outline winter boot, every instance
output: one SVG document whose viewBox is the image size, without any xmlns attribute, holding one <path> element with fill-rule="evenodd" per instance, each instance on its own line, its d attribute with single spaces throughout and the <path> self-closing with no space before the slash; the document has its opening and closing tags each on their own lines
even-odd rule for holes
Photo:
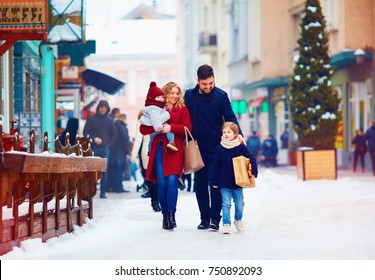
<svg viewBox="0 0 375 280">
<path fill-rule="evenodd" d="M 172 229 L 177 227 L 176 221 L 175 218 L 175 211 L 170 211 L 172 212 L 168 212 L 169 218 L 169 219 L 171 226 Z"/>
<path fill-rule="evenodd" d="M 167 213 L 163 213 L 163 221 L 162 225 L 163 229 L 173 229 L 173 228 L 170 223 L 169 216 L 169 212 Z"/>
<path fill-rule="evenodd" d="M 152 207 L 155 212 L 160 212 L 161 210 L 160 206 L 158 201 L 152 201 L 151 204 Z"/>
<path fill-rule="evenodd" d="M 149 191 L 146 192 L 140 196 L 143 198 L 149 198 L 151 196 Z"/>
</svg>

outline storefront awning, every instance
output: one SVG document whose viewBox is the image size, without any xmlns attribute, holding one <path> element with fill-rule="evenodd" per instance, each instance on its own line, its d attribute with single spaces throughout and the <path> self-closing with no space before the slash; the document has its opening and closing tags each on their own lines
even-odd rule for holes
<svg viewBox="0 0 375 280">
<path fill-rule="evenodd" d="M 115 94 L 122 89 L 125 85 L 125 83 L 103 73 L 89 69 L 87 69 L 82 72 L 82 77 L 84 81 L 85 84 L 88 85 L 92 86 L 100 90 L 112 95 Z"/>
<path fill-rule="evenodd" d="M 335 70 L 338 70 L 342 68 L 348 67 L 349 65 L 356 64 L 356 58 L 355 51 L 344 51 L 333 55 L 333 56 L 331 60 L 331 65 L 335 67 Z M 374 55 L 373 51 L 365 51 L 364 59 L 367 60 L 372 60 Z"/>
<path fill-rule="evenodd" d="M 250 102 L 248 106 L 251 107 L 260 107 L 263 100 L 265 100 L 268 98 L 265 96 L 263 97 L 259 97 L 251 101 Z"/>
</svg>

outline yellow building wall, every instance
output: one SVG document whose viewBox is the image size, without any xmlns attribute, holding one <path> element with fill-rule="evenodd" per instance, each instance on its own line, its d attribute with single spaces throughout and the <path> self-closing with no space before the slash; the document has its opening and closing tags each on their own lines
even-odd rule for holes
<svg viewBox="0 0 375 280">
<path fill-rule="evenodd" d="M 344 28 L 345 36 L 345 46 L 342 47 L 355 49 L 359 48 L 374 47 L 374 5 L 375 5 L 373 0 L 358 0 L 354 1 L 350 0 L 345 0 L 345 9 L 344 13 L 345 19 L 345 24 Z"/>
</svg>

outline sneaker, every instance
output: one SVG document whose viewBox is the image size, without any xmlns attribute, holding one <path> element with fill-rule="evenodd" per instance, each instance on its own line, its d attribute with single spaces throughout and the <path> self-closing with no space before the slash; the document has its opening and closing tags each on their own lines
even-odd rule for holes
<svg viewBox="0 0 375 280">
<path fill-rule="evenodd" d="M 178 148 L 176 146 L 174 142 L 170 141 L 167 145 L 168 148 L 173 151 L 178 151 Z"/>
<path fill-rule="evenodd" d="M 223 234 L 230 234 L 230 224 L 224 224 L 223 227 Z"/>
<path fill-rule="evenodd" d="M 209 228 L 209 222 L 204 220 L 200 221 L 202 222 L 197 226 L 197 229 L 202 229 L 200 230 L 207 229 Z"/>
<path fill-rule="evenodd" d="M 219 223 L 216 221 L 214 220 L 210 223 L 209 228 L 216 231 L 219 230 Z"/>
<path fill-rule="evenodd" d="M 244 231 L 245 229 L 243 225 L 241 220 L 236 220 L 235 219 L 234 224 L 239 232 Z"/>
</svg>

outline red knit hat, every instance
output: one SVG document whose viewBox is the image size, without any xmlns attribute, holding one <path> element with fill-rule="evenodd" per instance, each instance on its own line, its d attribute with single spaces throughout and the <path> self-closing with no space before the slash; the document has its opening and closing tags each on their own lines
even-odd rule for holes
<svg viewBox="0 0 375 280">
<path fill-rule="evenodd" d="M 163 101 L 158 101 L 154 99 L 159 96 L 164 96 L 164 95 L 161 89 L 157 87 L 156 82 L 152 81 L 150 84 L 150 88 L 149 88 L 145 103 L 145 107 L 146 106 L 154 105 L 164 109 L 165 102 Z"/>
</svg>

